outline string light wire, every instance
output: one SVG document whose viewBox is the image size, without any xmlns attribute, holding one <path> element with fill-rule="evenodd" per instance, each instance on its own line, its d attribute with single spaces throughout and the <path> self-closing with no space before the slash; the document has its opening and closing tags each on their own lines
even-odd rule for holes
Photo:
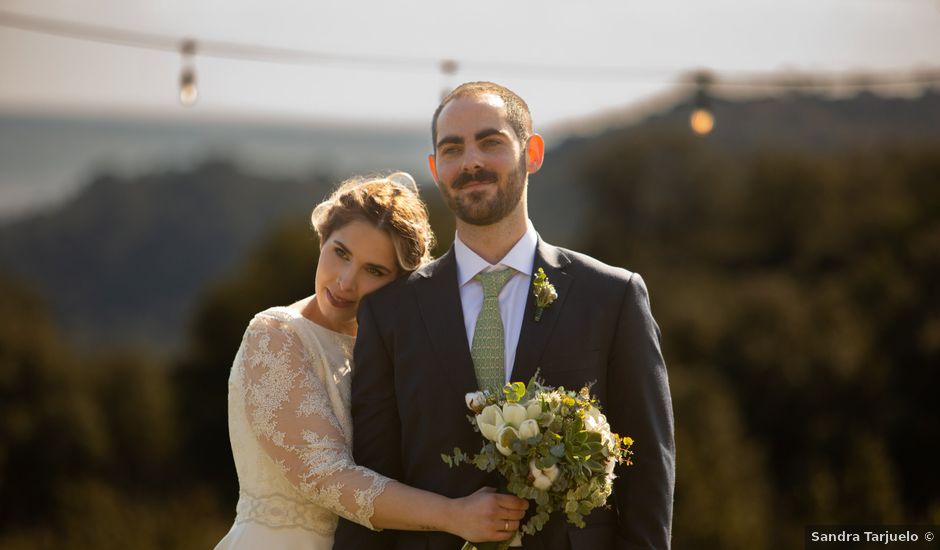
<svg viewBox="0 0 940 550">
<path fill-rule="evenodd" d="M 441 73 L 452 77 L 458 66 L 461 71 L 507 74 L 516 78 L 561 81 L 584 81 L 631 82 L 655 80 L 676 83 L 677 75 L 693 75 L 678 78 L 678 85 L 697 88 L 695 77 L 702 72 L 652 67 L 600 66 L 526 63 L 444 59 L 431 57 L 358 55 L 255 45 L 223 41 L 198 40 L 199 56 L 294 65 L 336 65 L 350 67 L 367 67 L 386 70 L 413 70 Z M 750 88 L 799 90 L 868 89 L 883 87 L 940 85 L 940 68 L 931 68 L 912 73 L 857 73 L 842 75 L 803 74 L 785 75 L 749 72 L 712 74 L 712 88 Z M 0 27 L 4 27 L 93 42 L 178 53 L 182 43 L 195 42 L 192 38 L 178 37 L 33 16 L 0 10 Z"/>
</svg>

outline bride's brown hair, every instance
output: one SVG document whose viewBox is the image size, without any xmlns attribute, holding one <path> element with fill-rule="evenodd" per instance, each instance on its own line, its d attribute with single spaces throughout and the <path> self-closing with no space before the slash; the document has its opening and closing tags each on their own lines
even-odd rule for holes
<svg viewBox="0 0 940 550">
<path fill-rule="evenodd" d="M 311 221 L 322 245 L 334 231 L 356 220 L 362 220 L 388 233 L 392 240 L 400 269 L 410 273 L 431 259 L 430 251 L 434 244 L 435 238 L 429 223 L 426 205 L 420 198 L 413 178 L 405 172 L 396 172 L 385 176 L 359 176 L 344 181 L 329 197 L 315 208 L 311 215 Z"/>
</svg>

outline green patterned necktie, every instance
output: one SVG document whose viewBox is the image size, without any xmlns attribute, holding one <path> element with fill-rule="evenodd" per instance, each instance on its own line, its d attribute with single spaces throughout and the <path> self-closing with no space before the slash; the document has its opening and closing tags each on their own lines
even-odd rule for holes
<svg viewBox="0 0 940 550">
<path fill-rule="evenodd" d="M 499 293 L 516 271 L 508 269 L 478 273 L 474 278 L 482 283 L 484 292 L 483 304 L 475 326 L 471 354 L 479 387 L 498 391 L 504 385 L 505 375 L 504 329 L 499 309 Z"/>
</svg>

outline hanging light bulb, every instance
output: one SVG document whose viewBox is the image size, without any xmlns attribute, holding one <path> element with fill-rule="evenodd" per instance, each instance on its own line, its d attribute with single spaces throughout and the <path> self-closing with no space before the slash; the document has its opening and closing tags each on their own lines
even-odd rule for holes
<svg viewBox="0 0 940 550">
<path fill-rule="evenodd" d="M 199 93 L 196 83 L 195 70 L 193 59 L 196 49 L 194 40 L 185 40 L 181 46 L 181 53 L 183 66 L 181 70 L 179 96 L 180 103 L 186 107 L 190 107 L 194 105 L 198 99 Z"/>
<path fill-rule="evenodd" d="M 456 61 L 447 59 L 442 61 L 440 67 L 443 84 L 441 90 L 440 99 L 442 100 L 451 92 L 454 87 L 452 84 L 452 77 L 458 72 L 458 64 Z"/>
<path fill-rule="evenodd" d="M 696 75 L 695 79 L 697 87 L 695 102 L 695 106 L 690 117 L 690 125 L 693 131 L 699 135 L 707 135 L 713 130 L 715 121 L 714 116 L 711 110 L 708 89 L 713 80 L 712 76 L 706 72 L 701 72 Z"/>
<path fill-rule="evenodd" d="M 690 126 L 696 134 L 705 135 L 711 132 L 714 126 L 714 117 L 710 110 L 706 108 L 696 108 L 692 113 L 690 120 Z"/>
<path fill-rule="evenodd" d="M 181 72 L 179 98 L 180 102 L 183 106 L 190 107 L 194 105 L 198 98 L 198 89 L 196 85 L 194 69 L 188 67 L 184 67 Z"/>
</svg>

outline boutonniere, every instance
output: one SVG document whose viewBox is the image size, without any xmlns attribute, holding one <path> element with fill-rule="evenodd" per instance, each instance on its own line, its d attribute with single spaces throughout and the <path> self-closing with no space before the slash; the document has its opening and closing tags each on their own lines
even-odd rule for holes
<svg viewBox="0 0 940 550">
<path fill-rule="evenodd" d="M 536 312 L 534 318 L 534 322 L 539 322 L 541 318 L 543 311 L 548 307 L 556 300 L 558 296 L 554 287 L 549 281 L 543 269 L 539 267 L 533 285 L 533 291 L 536 302 Z"/>
</svg>

